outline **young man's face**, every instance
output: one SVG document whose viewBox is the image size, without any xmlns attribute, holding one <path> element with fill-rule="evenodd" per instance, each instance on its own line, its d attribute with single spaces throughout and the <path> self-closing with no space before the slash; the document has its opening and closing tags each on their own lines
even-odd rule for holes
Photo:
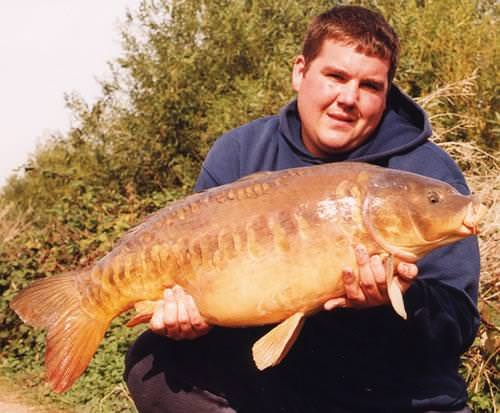
<svg viewBox="0 0 500 413">
<path fill-rule="evenodd" d="M 327 157 L 332 154 L 348 151 L 363 143 L 377 127 L 385 109 L 386 97 L 389 86 L 388 77 L 389 61 L 359 53 L 351 46 L 346 46 L 331 40 L 325 40 L 319 55 L 311 61 L 306 71 L 304 56 L 299 56 L 294 63 L 292 85 L 297 94 L 298 108 L 302 124 L 301 132 L 304 145 L 316 157 Z"/>
</svg>

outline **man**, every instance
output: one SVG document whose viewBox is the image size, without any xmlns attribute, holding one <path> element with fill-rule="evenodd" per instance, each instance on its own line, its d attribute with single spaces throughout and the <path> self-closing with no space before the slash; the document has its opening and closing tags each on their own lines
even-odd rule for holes
<svg viewBox="0 0 500 413">
<path fill-rule="evenodd" d="M 386 278 L 380 256 L 369 257 L 362 245 L 356 246 L 358 269 L 346 268 L 343 274 L 347 296 L 325 302 L 325 310 L 309 319 L 291 351 L 279 366 L 258 373 L 249 355 L 251 346 L 268 328 L 226 329 L 209 327 L 199 313 L 192 298 L 179 288 L 166 291 L 164 302 L 158 305 L 150 325 L 152 332 L 145 332 L 128 352 L 125 377 L 133 398 L 140 412 L 299 412 L 419 412 L 444 411 L 467 412 L 465 383 L 458 373 L 459 356 L 472 342 L 479 323 L 476 308 L 479 262 L 477 242 L 471 238 L 440 249 L 414 265 L 402 262 L 396 271 L 404 296 L 408 320 L 402 320 L 390 309 L 385 283 Z M 234 181 L 253 172 L 349 160 L 363 161 L 422 174 L 446 181 L 464 193 L 468 192 L 463 176 L 450 158 L 428 140 L 431 131 L 424 111 L 391 83 L 395 73 L 399 51 L 398 37 L 381 16 L 363 7 L 336 7 L 314 19 L 307 32 L 302 53 L 293 64 L 292 84 L 298 98 L 283 108 L 279 115 L 259 119 L 227 133 L 217 140 L 204 163 L 195 189 L 200 190 Z"/>
</svg>

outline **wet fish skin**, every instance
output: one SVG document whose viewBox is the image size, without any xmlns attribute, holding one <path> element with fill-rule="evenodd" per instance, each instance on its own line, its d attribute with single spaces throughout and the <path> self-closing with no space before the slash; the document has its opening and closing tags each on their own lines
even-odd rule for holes
<svg viewBox="0 0 500 413">
<path fill-rule="evenodd" d="M 292 345 L 305 317 L 319 310 L 327 299 L 345 294 L 340 273 L 345 266 L 357 267 L 353 247 L 362 242 L 371 254 L 389 254 L 395 258 L 414 262 L 433 249 L 477 232 L 480 210 L 477 200 L 460 194 L 447 184 L 420 176 L 361 163 L 346 162 L 256 174 L 234 183 L 189 196 L 158 211 L 127 233 L 107 255 L 88 268 L 38 281 L 15 297 L 10 305 L 26 323 L 48 329 L 45 364 L 48 380 L 55 391 L 64 392 L 83 373 L 112 319 L 138 303 L 160 299 L 165 288 L 180 284 L 193 297 L 201 313 L 210 323 L 222 326 L 237 327 L 283 322 L 275 333 L 263 337 L 254 347 L 254 356 L 259 367 L 265 368 L 280 361 Z"/>
</svg>

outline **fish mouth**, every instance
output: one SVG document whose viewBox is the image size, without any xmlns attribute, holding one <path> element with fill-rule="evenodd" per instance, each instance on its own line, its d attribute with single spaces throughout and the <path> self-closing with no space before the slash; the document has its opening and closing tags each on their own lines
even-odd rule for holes
<svg viewBox="0 0 500 413">
<path fill-rule="evenodd" d="M 470 235 L 477 234 L 477 227 L 475 226 L 469 226 L 463 223 L 461 227 L 457 229 L 456 233 L 460 236 L 466 236 Z"/>
<path fill-rule="evenodd" d="M 487 211 L 487 207 L 478 201 L 479 200 L 474 199 L 469 205 L 466 212 L 462 225 L 458 230 L 459 234 L 464 235 L 479 234 L 479 224 L 485 215 Z"/>
</svg>

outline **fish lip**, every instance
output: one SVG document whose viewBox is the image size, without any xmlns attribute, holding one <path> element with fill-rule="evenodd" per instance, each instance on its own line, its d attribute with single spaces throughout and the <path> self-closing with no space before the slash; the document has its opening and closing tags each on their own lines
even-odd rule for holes
<svg viewBox="0 0 500 413">
<path fill-rule="evenodd" d="M 461 234 L 467 235 L 472 234 L 479 234 L 479 223 L 485 215 L 487 211 L 487 207 L 480 202 L 477 198 L 474 198 L 472 202 L 468 206 L 464 218 L 462 226 L 458 231 Z"/>
<path fill-rule="evenodd" d="M 472 226 L 468 225 L 464 222 L 460 228 L 456 231 L 458 235 L 461 235 L 465 236 L 470 235 L 477 234 L 478 232 L 477 226 L 473 225 Z"/>
</svg>

